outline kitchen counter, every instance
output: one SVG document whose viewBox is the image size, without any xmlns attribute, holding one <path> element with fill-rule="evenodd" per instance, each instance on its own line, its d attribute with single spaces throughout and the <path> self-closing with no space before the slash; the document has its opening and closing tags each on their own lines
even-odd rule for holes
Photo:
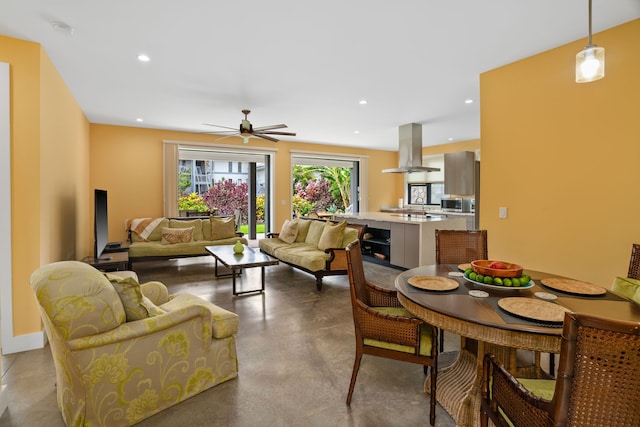
<svg viewBox="0 0 640 427">
<path fill-rule="evenodd" d="M 405 268 L 412 268 L 422 265 L 435 264 L 435 229 L 453 229 L 462 230 L 466 229 L 466 219 L 461 216 L 448 216 L 416 214 L 407 215 L 407 214 L 383 212 L 363 212 L 355 214 L 338 214 L 334 215 L 334 220 L 345 220 L 350 223 L 367 225 L 363 242 L 363 255 L 369 256 L 371 260 L 384 264 Z"/>
<path fill-rule="evenodd" d="M 469 216 L 473 216 L 476 214 L 472 212 L 456 212 L 444 211 L 437 209 L 432 209 L 426 210 L 406 208 L 382 208 L 381 211 L 383 213 L 400 214 L 421 215 L 450 215 Z"/>
<path fill-rule="evenodd" d="M 421 211 L 418 212 L 404 213 L 408 211 L 398 211 L 394 212 L 363 212 L 356 214 L 336 214 L 335 217 L 337 218 L 349 220 L 354 219 L 381 221 L 397 222 L 400 223 L 420 223 L 445 221 L 448 219 L 441 214 L 426 214 Z"/>
</svg>

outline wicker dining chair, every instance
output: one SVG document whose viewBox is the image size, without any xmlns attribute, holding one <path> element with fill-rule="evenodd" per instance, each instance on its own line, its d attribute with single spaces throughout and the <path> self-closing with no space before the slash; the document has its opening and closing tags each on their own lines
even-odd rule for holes
<svg viewBox="0 0 640 427">
<path fill-rule="evenodd" d="M 435 420 L 437 365 L 438 348 L 437 350 L 436 328 L 413 316 L 398 301 L 396 291 L 377 286 L 365 279 L 360 243 L 357 240 L 347 246 L 346 255 L 356 341 L 356 354 L 346 404 L 350 405 L 362 357 L 365 354 L 423 365 L 424 372 L 430 371 L 430 424 L 434 426 Z"/>
<path fill-rule="evenodd" d="M 486 427 L 490 418 L 496 426 L 506 425 L 506 417 L 515 427 L 542 426 L 640 426 L 640 412 L 638 405 L 640 398 L 640 323 L 624 322 L 575 313 L 566 313 L 564 323 L 559 366 L 557 380 L 517 380 L 506 371 L 493 355 L 486 354 L 483 361 L 483 376 L 481 410 L 481 426 Z M 545 388 L 550 401 L 540 397 Z M 535 387 L 539 393 L 531 393 Z"/>
<path fill-rule="evenodd" d="M 630 260 L 629 268 L 627 278 L 640 279 L 640 244 L 632 244 L 632 250 Z"/>
<path fill-rule="evenodd" d="M 488 259 L 487 238 L 487 230 L 435 230 L 436 254 L 436 264 L 457 264 L 468 263 L 474 260 L 483 259 Z"/>
</svg>

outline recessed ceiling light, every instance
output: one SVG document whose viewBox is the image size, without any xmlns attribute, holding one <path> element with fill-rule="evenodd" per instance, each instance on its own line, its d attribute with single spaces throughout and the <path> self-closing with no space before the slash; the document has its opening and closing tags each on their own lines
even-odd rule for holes
<svg viewBox="0 0 640 427">
<path fill-rule="evenodd" d="M 368 103 L 367 100 L 363 99 L 359 101 L 359 104 L 362 105 L 366 105 Z"/>
<path fill-rule="evenodd" d="M 473 103 L 473 100 L 472 99 L 469 99 L 465 100 L 466 105 L 467 104 L 469 104 Z"/>
<path fill-rule="evenodd" d="M 355 130 L 354 133 L 355 134 L 359 134 L 359 130 Z"/>
<path fill-rule="evenodd" d="M 143 122 L 143 119 L 141 118 L 136 118 L 136 121 L 139 122 Z"/>
<path fill-rule="evenodd" d="M 447 139 L 449 140 L 447 141 L 452 141 L 455 139 L 451 137 Z"/>
<path fill-rule="evenodd" d="M 137 57 L 139 61 L 144 62 L 148 62 L 150 61 L 150 57 L 148 55 L 144 54 L 139 54 Z"/>
</svg>

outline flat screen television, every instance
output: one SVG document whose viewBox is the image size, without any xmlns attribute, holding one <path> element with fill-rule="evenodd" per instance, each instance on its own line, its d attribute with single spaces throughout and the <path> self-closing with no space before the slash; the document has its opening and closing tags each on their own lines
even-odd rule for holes
<svg viewBox="0 0 640 427">
<path fill-rule="evenodd" d="M 94 194 L 94 243 L 94 257 L 97 259 L 101 258 L 102 254 L 108 243 L 108 222 L 107 199 L 107 191 L 105 190 L 95 189 Z"/>
</svg>

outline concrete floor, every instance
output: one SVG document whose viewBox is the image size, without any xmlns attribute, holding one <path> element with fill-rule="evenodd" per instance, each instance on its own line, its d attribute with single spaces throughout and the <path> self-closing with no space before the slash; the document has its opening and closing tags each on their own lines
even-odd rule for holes
<svg viewBox="0 0 640 427">
<path fill-rule="evenodd" d="M 231 291 L 231 279 L 213 279 L 213 259 L 206 257 L 134 264 L 141 282 L 158 279 L 167 285 L 170 293 L 188 291 L 240 315 L 240 327 L 237 337 L 239 377 L 197 395 L 138 424 L 142 427 L 183 426 L 323 426 L 428 426 L 429 396 L 423 392 L 424 376 L 421 366 L 372 357 L 364 355 L 350 408 L 345 404 L 354 356 L 354 335 L 347 277 L 343 276 L 326 278 L 323 290 L 318 293 L 312 276 L 282 264 L 266 269 L 266 290 L 264 294 L 250 294 L 234 297 Z M 50 349 L 46 348 L 2 357 L 2 383 L 8 387 L 9 406 L 0 419 L 0 426 L 41 426 L 56 427 L 65 425 L 56 405 L 54 369 Z M 386 287 L 392 287 L 397 271 L 366 262 L 365 270 L 369 280 Z M 245 289 L 259 287 L 260 269 L 245 270 L 239 286 Z M 438 405 L 436 419 L 436 426 L 454 426 L 456 422 Z M 458 337 L 445 335 L 445 350 L 457 350 Z M 449 353 L 440 358 L 440 367 L 451 363 L 453 356 Z"/>
</svg>

